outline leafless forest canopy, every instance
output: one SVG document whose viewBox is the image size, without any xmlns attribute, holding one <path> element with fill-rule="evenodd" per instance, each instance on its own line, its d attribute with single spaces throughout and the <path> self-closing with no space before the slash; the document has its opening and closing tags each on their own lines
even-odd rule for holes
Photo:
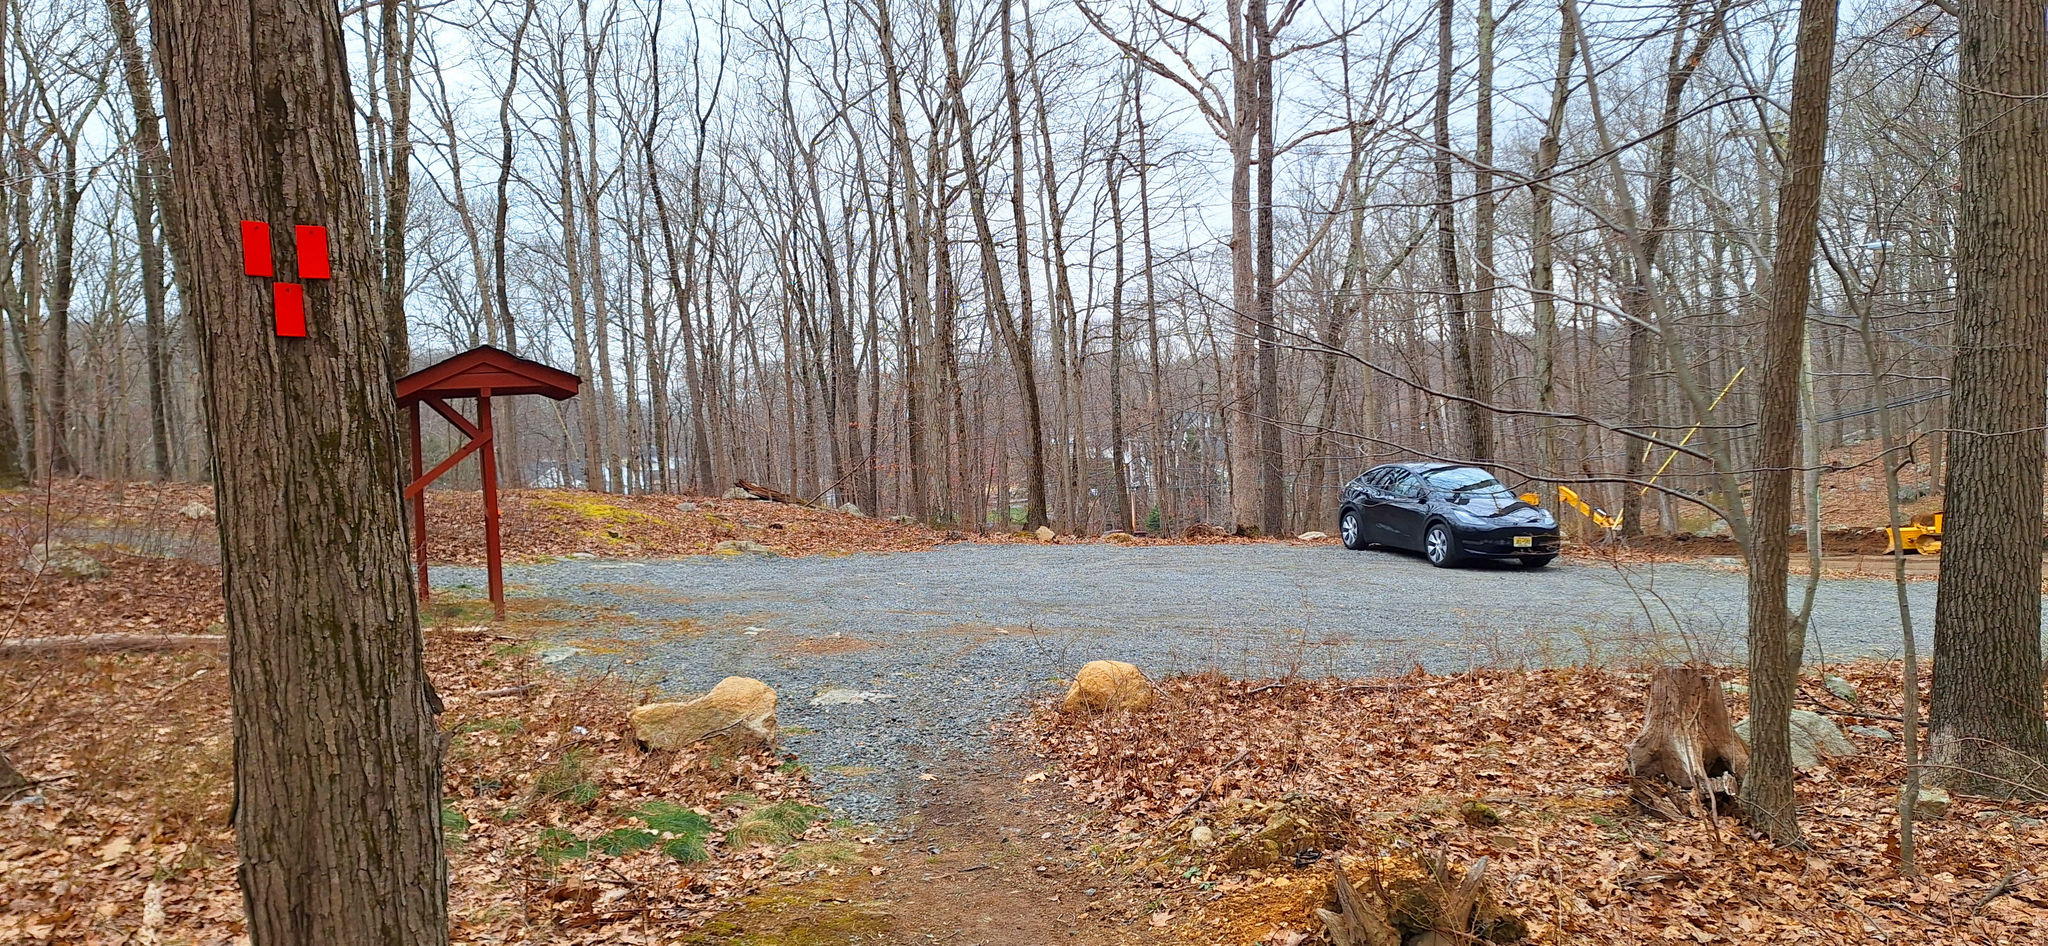
<svg viewBox="0 0 2048 946">
<path fill-rule="evenodd" d="M 1488 461 L 1509 485 L 1565 482 L 1645 531 L 1700 527 L 1711 519 L 1683 497 L 1722 489 L 1700 444 L 1718 439 L 1735 469 L 1750 466 L 1796 6 L 1785 2 L 1274 0 L 701 0 L 692 4 L 601 0 L 396 0 L 346 7 L 372 228 L 414 366 L 484 343 L 575 371 L 588 382 L 577 400 L 502 405 L 506 476 L 537 485 L 717 492 L 739 477 L 875 512 L 975 527 L 1329 529 L 1330 492 L 1371 462 L 1420 456 Z M 169 177 L 146 8 L 136 0 L 23 0 L 4 11 L 4 259 L 0 467 L 13 475 L 204 478 L 207 458 L 181 258 L 189 241 L 236 239 L 236 221 L 167 214 Z M 1938 483 L 1951 313 L 1957 126 L 1953 21 L 1932 4 L 1880 0 L 1843 7 L 1802 397 L 1817 448 L 1874 440 L 1882 403 L 1913 450 L 1910 483 Z"/>
</svg>

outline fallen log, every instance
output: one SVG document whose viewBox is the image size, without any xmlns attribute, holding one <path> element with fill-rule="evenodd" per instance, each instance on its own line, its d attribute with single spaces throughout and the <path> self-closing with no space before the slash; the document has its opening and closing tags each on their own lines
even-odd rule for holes
<svg viewBox="0 0 2048 946">
<path fill-rule="evenodd" d="M 775 502 L 807 507 L 814 505 L 792 494 L 743 479 L 736 479 L 735 486 L 761 499 Z"/>
<path fill-rule="evenodd" d="M 216 650 L 225 648 L 226 637 L 222 635 L 110 633 L 84 635 L 31 638 L 0 642 L 0 658 L 103 653 L 129 653 L 192 650 Z"/>
</svg>

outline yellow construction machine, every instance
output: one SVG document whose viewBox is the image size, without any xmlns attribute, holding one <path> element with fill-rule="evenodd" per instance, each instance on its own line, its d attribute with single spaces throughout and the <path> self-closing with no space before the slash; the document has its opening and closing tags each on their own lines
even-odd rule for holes
<svg viewBox="0 0 2048 946">
<path fill-rule="evenodd" d="M 1884 529 L 1888 539 L 1887 554 L 1901 554 L 1913 552 L 1925 555 L 1938 555 L 1942 544 L 1943 515 L 1940 511 L 1916 516 L 1910 524 L 1897 529 Z"/>
</svg>

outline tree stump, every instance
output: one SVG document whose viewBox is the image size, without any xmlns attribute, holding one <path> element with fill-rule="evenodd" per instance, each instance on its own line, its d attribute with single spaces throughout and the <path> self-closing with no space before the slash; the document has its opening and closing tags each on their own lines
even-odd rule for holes
<svg viewBox="0 0 2048 946">
<path fill-rule="evenodd" d="M 31 782 L 17 770 L 5 754 L 4 750 L 0 750 L 0 801 L 10 797 L 21 789 L 28 787 Z"/>
<path fill-rule="evenodd" d="M 1719 682 L 1711 673 L 1692 668 L 1664 667 L 1653 675 L 1643 730 L 1626 750 L 1634 800 L 1648 811 L 1674 819 L 1698 813 L 1701 800 L 1711 798 L 1716 805 L 1734 800 L 1740 779 L 1746 775 L 1749 759 L 1748 748 L 1734 731 Z"/>
<path fill-rule="evenodd" d="M 1440 946 L 1477 943 L 1504 944 L 1520 942 L 1527 937 L 1527 924 L 1500 904 L 1487 885 L 1485 875 L 1490 862 L 1484 857 L 1456 876 L 1444 858 L 1407 852 L 1386 855 L 1366 866 L 1362 887 L 1354 885 L 1341 864 L 1333 881 L 1334 908 L 1316 911 L 1329 933 L 1332 946 Z"/>
</svg>

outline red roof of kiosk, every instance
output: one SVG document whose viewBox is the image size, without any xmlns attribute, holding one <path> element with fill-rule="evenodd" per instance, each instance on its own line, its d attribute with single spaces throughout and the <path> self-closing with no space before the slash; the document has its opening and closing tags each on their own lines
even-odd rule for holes
<svg viewBox="0 0 2048 946">
<path fill-rule="evenodd" d="M 405 406 L 427 398 L 474 398 L 487 388 L 493 397 L 539 394 L 558 401 L 577 395 L 581 382 L 577 376 L 540 363 L 521 358 L 491 346 L 479 346 L 403 377 L 394 384 L 398 402 Z"/>
</svg>

